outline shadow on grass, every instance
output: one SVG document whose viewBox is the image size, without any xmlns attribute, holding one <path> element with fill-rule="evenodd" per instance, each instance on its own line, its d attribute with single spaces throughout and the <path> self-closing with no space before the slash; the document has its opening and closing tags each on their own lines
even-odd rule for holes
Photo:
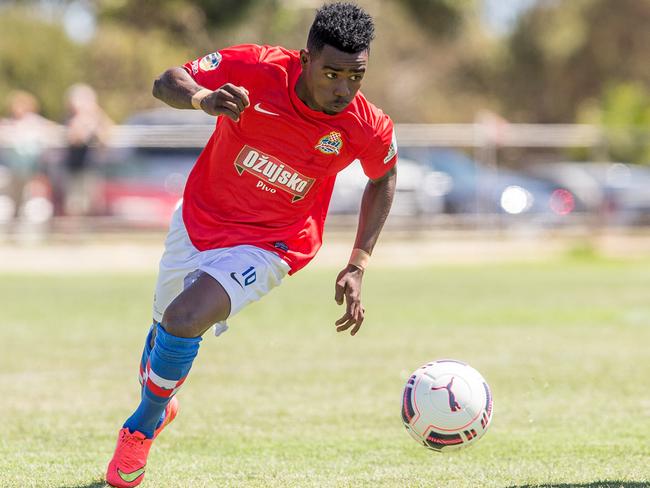
<svg viewBox="0 0 650 488">
<path fill-rule="evenodd" d="M 650 488 L 650 482 L 635 482 L 613 481 L 596 481 L 598 482 L 580 483 L 566 483 L 544 484 L 511 485 L 506 488 Z"/>
<path fill-rule="evenodd" d="M 110 485 L 106 484 L 105 481 L 101 480 L 97 480 L 85 484 L 81 483 L 82 484 L 64 485 L 63 485 L 58 488 L 110 488 Z"/>
</svg>

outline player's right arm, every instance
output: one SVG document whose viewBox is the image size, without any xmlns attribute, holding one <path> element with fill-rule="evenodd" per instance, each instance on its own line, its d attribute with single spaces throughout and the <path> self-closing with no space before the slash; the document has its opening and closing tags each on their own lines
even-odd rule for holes
<svg viewBox="0 0 650 488">
<path fill-rule="evenodd" d="M 175 67 L 167 70 L 154 81 L 152 93 L 154 97 L 175 108 L 184 109 L 200 109 L 211 115 L 216 116 L 224 115 L 237 122 L 241 113 L 250 105 L 247 90 L 240 86 L 236 86 L 230 83 L 226 83 L 214 90 L 210 90 L 200 85 L 182 67 Z"/>
</svg>

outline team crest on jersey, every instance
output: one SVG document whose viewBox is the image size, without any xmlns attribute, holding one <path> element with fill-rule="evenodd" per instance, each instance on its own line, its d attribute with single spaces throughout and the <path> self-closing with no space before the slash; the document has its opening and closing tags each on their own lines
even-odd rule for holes
<svg viewBox="0 0 650 488">
<path fill-rule="evenodd" d="M 329 154 L 334 154 L 338 155 L 343 147 L 343 141 L 340 132 L 333 131 L 328 134 L 322 137 L 319 141 L 315 148 L 316 149 L 324 154 L 331 155 Z"/>
<path fill-rule="evenodd" d="M 265 184 L 270 185 L 275 188 L 282 190 L 292 195 L 292 203 L 303 199 L 315 182 L 315 179 L 307 177 L 271 155 L 268 155 L 245 144 L 234 162 L 237 173 L 241 176 L 244 172 L 248 172 L 260 179 L 263 188 Z"/>
<path fill-rule="evenodd" d="M 222 59 L 222 55 L 218 52 L 214 52 L 203 57 L 199 62 L 199 67 L 204 71 L 208 71 L 216 69 L 219 65 Z"/>
</svg>

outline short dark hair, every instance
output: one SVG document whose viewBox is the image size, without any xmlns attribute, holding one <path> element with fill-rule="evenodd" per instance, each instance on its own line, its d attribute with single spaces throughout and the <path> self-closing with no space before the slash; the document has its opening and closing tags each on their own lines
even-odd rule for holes
<svg viewBox="0 0 650 488">
<path fill-rule="evenodd" d="M 307 47 L 310 52 L 319 53 L 326 44 L 346 53 L 356 53 L 369 49 L 371 42 L 374 38 L 374 22 L 371 16 L 358 6 L 350 3 L 338 2 L 324 5 L 318 11 L 308 34 Z"/>
</svg>

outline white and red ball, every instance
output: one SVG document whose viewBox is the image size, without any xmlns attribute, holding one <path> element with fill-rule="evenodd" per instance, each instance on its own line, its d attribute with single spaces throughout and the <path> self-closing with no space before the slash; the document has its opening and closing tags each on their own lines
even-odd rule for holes
<svg viewBox="0 0 650 488">
<path fill-rule="evenodd" d="M 402 420 L 410 435 L 417 441 L 428 448 L 437 451 L 445 451 L 456 450 L 473 444 L 486 433 L 491 421 L 493 410 L 493 401 L 490 388 L 480 373 L 470 366 L 460 361 L 449 359 L 443 359 L 428 363 L 417 369 L 410 377 L 406 384 L 402 399 Z"/>
</svg>

